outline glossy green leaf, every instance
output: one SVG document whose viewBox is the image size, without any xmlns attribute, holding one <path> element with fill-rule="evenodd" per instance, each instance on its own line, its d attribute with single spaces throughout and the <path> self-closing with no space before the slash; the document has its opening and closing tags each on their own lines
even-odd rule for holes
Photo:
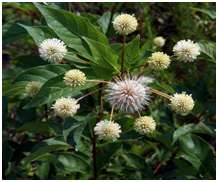
<svg viewBox="0 0 218 182">
<path fill-rule="evenodd" d="M 180 127 L 174 132 L 173 137 L 173 143 L 175 143 L 179 138 L 184 136 L 185 135 L 189 133 L 201 133 L 206 134 L 213 135 L 213 131 L 203 123 L 201 122 L 197 124 L 190 124 L 184 125 L 181 127 Z"/>
<path fill-rule="evenodd" d="M 65 139 L 66 142 L 76 147 L 77 148 L 79 147 L 80 143 L 80 139 L 82 135 L 84 129 L 87 123 L 87 119 L 85 122 L 85 120 L 79 121 L 73 118 L 67 118 L 64 122 L 63 131 L 63 135 Z"/>
<path fill-rule="evenodd" d="M 70 69 L 70 67 L 69 65 L 59 64 L 51 64 L 47 65 L 39 66 L 31 68 L 30 68 L 26 70 L 19 74 L 18 75 L 14 80 L 14 82 L 23 82 L 34 81 L 38 81 L 43 83 L 47 81 L 47 80 L 52 78 L 56 76 L 65 72 Z"/>
<path fill-rule="evenodd" d="M 36 43 L 37 45 L 41 45 L 39 44 L 46 39 L 51 38 L 52 38 L 56 37 L 55 33 L 48 27 L 44 26 L 29 26 L 21 24 L 19 25 L 22 26 L 30 35 Z"/>
<path fill-rule="evenodd" d="M 98 22 L 104 34 L 105 33 L 106 34 L 108 30 L 110 24 L 111 18 L 111 12 L 106 12 L 99 18 Z"/>
<path fill-rule="evenodd" d="M 26 165 L 31 162 L 33 161 L 37 161 L 36 160 L 50 152 L 58 151 L 62 150 L 66 150 L 70 147 L 69 146 L 63 145 L 53 145 L 49 146 L 45 146 L 40 148 L 34 152 L 33 152 L 22 160 L 22 162 L 25 166 Z"/>
<path fill-rule="evenodd" d="M 78 155 L 71 153 L 63 153 L 61 154 L 56 156 L 56 158 L 55 167 L 62 171 L 66 174 L 67 173 L 77 172 L 86 173 L 89 167 L 88 163 L 84 160 Z"/>
</svg>

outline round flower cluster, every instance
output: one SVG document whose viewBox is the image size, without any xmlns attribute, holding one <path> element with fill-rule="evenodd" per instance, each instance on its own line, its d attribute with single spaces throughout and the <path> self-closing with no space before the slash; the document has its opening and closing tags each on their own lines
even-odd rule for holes
<svg viewBox="0 0 218 182">
<path fill-rule="evenodd" d="M 181 40 L 180 42 L 179 40 L 173 48 L 173 51 L 175 55 L 178 59 L 179 60 L 185 62 L 192 62 L 196 59 L 199 54 L 200 56 L 200 48 L 198 44 L 193 42 L 194 41 L 188 40 Z"/>
<path fill-rule="evenodd" d="M 28 96 L 32 97 L 36 95 L 39 91 L 41 89 L 42 83 L 40 83 L 42 82 L 32 81 L 28 83 L 25 88 L 25 92 Z"/>
<path fill-rule="evenodd" d="M 170 57 L 166 54 L 165 54 L 162 52 L 154 52 L 156 53 L 152 53 L 152 54 L 148 59 L 148 64 L 150 68 L 156 70 L 160 70 L 168 68 L 169 65 L 171 61 Z"/>
<path fill-rule="evenodd" d="M 120 127 L 121 128 L 119 124 L 112 121 L 107 120 L 103 120 L 99 122 L 96 125 L 94 129 L 95 135 L 97 135 L 99 140 L 110 140 L 114 141 L 121 136 L 120 135 L 121 131 Z"/>
<path fill-rule="evenodd" d="M 106 90 L 106 97 L 110 104 L 120 110 L 124 112 L 133 113 L 142 110 L 144 107 L 144 105 L 148 105 L 149 97 L 149 88 L 141 82 L 140 77 L 139 79 L 135 78 L 127 78 L 123 80 L 115 80 L 115 82 L 112 82 L 108 84 L 108 86 Z"/>
<path fill-rule="evenodd" d="M 167 41 L 161 36 L 157 36 L 159 37 L 155 37 L 153 41 L 153 42 L 155 45 L 155 46 L 159 47 L 163 47 L 165 45 L 165 41 Z"/>
<path fill-rule="evenodd" d="M 75 87 L 84 85 L 85 81 L 86 83 L 86 78 L 85 74 L 81 71 L 76 69 L 73 69 L 65 73 L 64 80 L 65 84 L 72 87 Z"/>
<path fill-rule="evenodd" d="M 120 34 L 123 35 L 127 35 L 133 32 L 137 29 L 138 23 L 136 18 L 135 17 L 135 16 L 127 14 L 122 14 L 120 15 L 119 15 L 114 19 L 113 24 L 114 29 Z"/>
<path fill-rule="evenodd" d="M 53 104 L 52 108 L 53 108 L 56 115 L 62 118 L 71 117 L 75 115 L 80 106 L 74 98 L 69 98 L 71 97 L 66 98 L 62 97 L 62 98 L 57 99 L 55 103 L 56 104 Z"/>
<path fill-rule="evenodd" d="M 60 40 L 55 38 L 51 38 L 53 39 L 47 39 L 42 42 L 39 46 L 39 53 L 41 58 L 48 61 L 52 63 L 57 63 L 63 59 L 67 51 L 66 47 L 63 41 Z"/>
<path fill-rule="evenodd" d="M 188 95 L 184 92 L 183 92 L 180 94 L 177 93 L 175 94 L 170 98 L 170 103 L 171 101 L 170 105 L 172 110 L 180 114 L 185 115 L 192 110 L 194 106 L 194 102 L 191 95 Z"/>
<path fill-rule="evenodd" d="M 143 135 L 146 134 L 153 133 L 151 132 L 155 131 L 156 127 L 156 123 L 152 117 L 147 116 L 144 116 L 137 118 L 134 124 L 134 129 L 139 133 Z"/>
</svg>

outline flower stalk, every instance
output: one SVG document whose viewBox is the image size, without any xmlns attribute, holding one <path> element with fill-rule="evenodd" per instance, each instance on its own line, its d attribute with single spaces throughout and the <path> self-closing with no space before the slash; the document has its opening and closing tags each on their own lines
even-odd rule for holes
<svg viewBox="0 0 218 182">
<path fill-rule="evenodd" d="M 171 96 L 167 94 L 152 88 L 150 88 L 150 90 L 151 92 L 163 97 L 166 97 L 164 98 L 170 99 L 171 97 Z"/>
<path fill-rule="evenodd" d="M 124 66 L 125 60 L 124 56 L 125 58 L 125 47 L 126 37 L 124 34 L 122 37 L 122 46 L 121 59 L 121 75 L 123 75 L 124 71 Z"/>
</svg>

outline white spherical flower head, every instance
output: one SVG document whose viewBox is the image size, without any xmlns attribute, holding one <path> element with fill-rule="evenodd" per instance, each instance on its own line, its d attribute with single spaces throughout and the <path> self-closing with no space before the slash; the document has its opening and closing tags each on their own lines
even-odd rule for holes
<svg viewBox="0 0 218 182">
<path fill-rule="evenodd" d="M 155 46 L 159 47 L 163 47 L 165 45 L 165 41 L 167 41 L 161 36 L 157 36 L 159 37 L 154 38 L 153 42 L 155 45 Z"/>
<path fill-rule="evenodd" d="M 167 69 L 169 66 L 171 61 L 170 57 L 166 54 L 165 54 L 162 52 L 154 52 L 156 53 L 152 53 L 152 54 L 148 59 L 148 64 L 150 68 L 156 70 L 160 70 Z"/>
<path fill-rule="evenodd" d="M 198 44 L 193 42 L 194 41 L 188 40 L 182 40 L 178 42 L 177 42 L 175 46 L 173 47 L 173 51 L 175 55 L 178 59 L 179 60 L 185 62 L 192 62 L 196 59 L 199 54 L 200 56 L 200 48 Z"/>
<path fill-rule="evenodd" d="M 53 104 L 52 108 L 53 108 L 56 115 L 62 118 L 71 117 L 75 115 L 80 106 L 74 98 L 69 98 L 71 97 L 66 98 L 62 97 L 62 98 L 57 99 L 55 103 L 56 104 Z"/>
<path fill-rule="evenodd" d="M 170 105 L 172 110 L 182 115 L 186 115 L 187 114 L 192 110 L 194 106 L 194 102 L 191 95 L 188 95 L 184 92 L 183 92 L 180 94 L 177 93 L 175 94 L 170 98 L 170 103 L 171 101 Z"/>
<path fill-rule="evenodd" d="M 65 84 L 72 87 L 75 87 L 84 85 L 86 81 L 86 77 L 84 73 L 82 71 L 75 69 L 73 69 L 65 73 L 64 80 Z"/>
<path fill-rule="evenodd" d="M 107 88 L 106 91 L 106 97 L 110 104 L 116 108 L 124 112 L 131 113 L 133 113 L 139 111 L 143 109 L 145 105 L 148 105 L 150 91 L 148 86 L 143 84 L 142 83 L 140 79 L 137 79 L 133 77 L 134 78 L 126 78 L 122 80 L 115 80 L 115 82 L 113 82 L 109 83 Z"/>
<path fill-rule="evenodd" d="M 95 135 L 97 135 L 99 140 L 110 140 L 114 141 L 118 139 L 120 136 L 121 131 L 120 127 L 121 128 L 119 124 L 112 121 L 107 120 L 103 120 L 99 122 L 98 122 L 94 128 Z"/>
<path fill-rule="evenodd" d="M 137 20 L 134 15 L 126 14 L 121 14 L 119 15 L 114 19 L 113 24 L 114 29 L 120 34 L 123 35 L 127 35 L 133 32 L 137 29 L 138 24 Z"/>
<path fill-rule="evenodd" d="M 143 135 L 146 134 L 153 133 L 151 132 L 155 131 L 156 127 L 156 123 L 152 117 L 148 116 L 144 116 L 137 118 L 134 124 L 134 129 L 139 133 Z"/>
<path fill-rule="evenodd" d="M 42 83 L 40 83 L 42 82 L 32 81 L 28 83 L 25 88 L 25 92 L 27 95 L 28 96 L 32 97 L 36 95 L 39 91 L 42 85 Z"/>
<path fill-rule="evenodd" d="M 53 39 L 47 39 L 42 42 L 39 47 L 39 53 L 41 58 L 48 61 L 52 63 L 57 63 L 63 59 L 67 51 L 66 47 L 63 41 L 60 40 L 55 38 L 51 38 Z"/>
</svg>

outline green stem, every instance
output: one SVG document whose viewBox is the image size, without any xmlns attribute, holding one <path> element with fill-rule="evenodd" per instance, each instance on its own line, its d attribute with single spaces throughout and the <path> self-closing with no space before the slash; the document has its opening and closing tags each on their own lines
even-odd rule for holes
<svg viewBox="0 0 218 182">
<path fill-rule="evenodd" d="M 96 180 L 97 178 L 97 170 L 96 155 L 96 138 L 93 127 L 92 130 L 93 134 L 92 141 L 92 151 L 93 167 L 93 179 Z M 99 104 L 100 106 L 97 119 L 95 124 L 102 120 L 103 114 L 103 88 L 104 84 L 102 83 L 100 83 L 99 86 Z"/>
<path fill-rule="evenodd" d="M 124 71 L 124 67 L 125 57 L 124 59 L 125 55 L 125 45 L 126 37 L 124 34 L 122 37 L 122 46 L 121 59 L 121 75 L 123 75 Z"/>
</svg>

